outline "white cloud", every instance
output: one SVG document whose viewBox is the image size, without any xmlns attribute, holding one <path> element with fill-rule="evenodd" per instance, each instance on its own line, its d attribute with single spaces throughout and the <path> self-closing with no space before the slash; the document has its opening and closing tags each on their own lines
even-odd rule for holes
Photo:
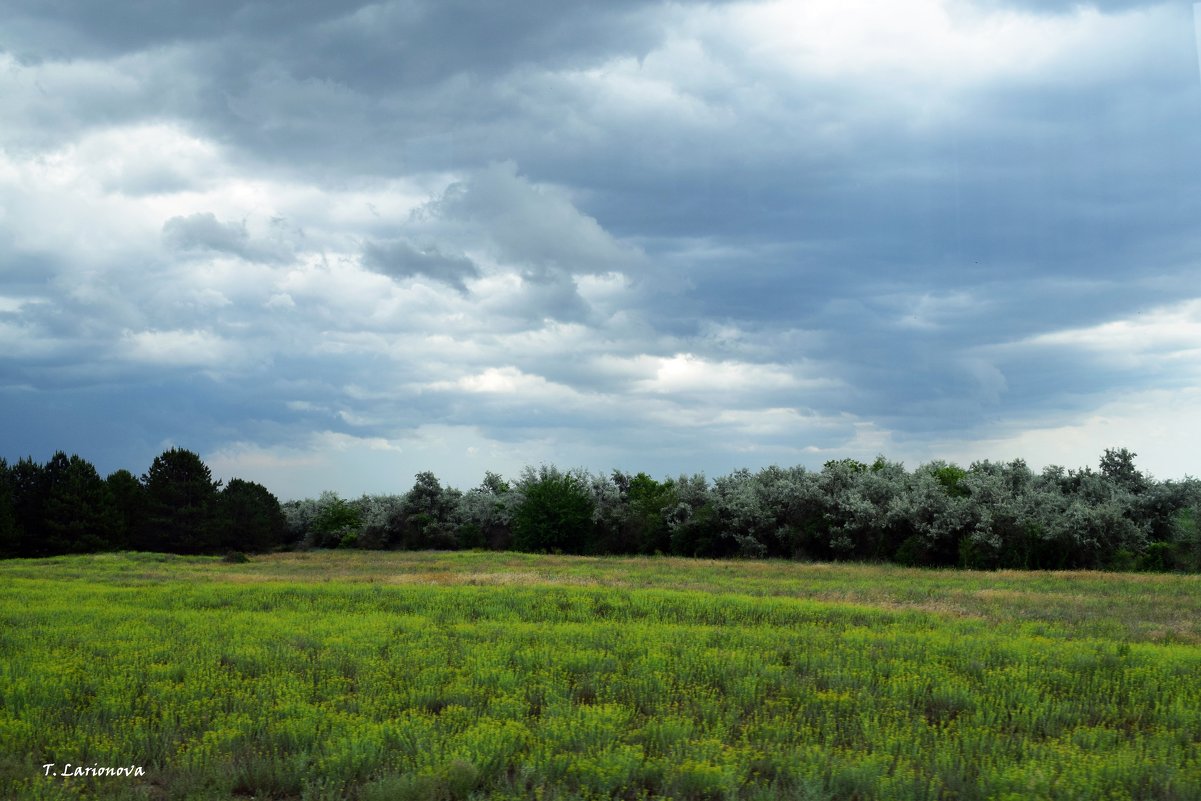
<svg viewBox="0 0 1201 801">
<path fill-rule="evenodd" d="M 241 345 L 226 340 L 210 331 L 198 330 L 147 330 L 143 331 L 125 331 L 117 347 L 117 354 L 126 360 L 165 367 L 211 367 L 228 366 L 242 357 Z"/>
<path fill-rule="evenodd" d="M 1190 374 L 1201 374 L 1201 297 L 1173 305 L 1148 309 L 1125 318 L 1089 327 L 1058 330 L 1038 335 L 1013 344 L 1014 348 L 1061 348 L 1092 353 L 1111 364 L 1128 368 L 1169 367 Z"/>
<path fill-rule="evenodd" d="M 276 293 L 271 295 L 263 305 L 269 309 L 290 309 L 295 308 L 296 304 L 289 293 Z"/>
<path fill-rule="evenodd" d="M 598 417 L 604 418 L 619 406 L 635 417 L 640 413 L 635 405 L 623 404 L 620 397 L 608 392 L 582 389 L 526 372 L 512 366 L 492 367 L 451 380 L 436 380 L 424 386 L 423 390 L 447 393 L 452 397 L 459 395 L 466 406 L 463 416 L 470 418 L 474 415 L 502 412 L 507 421 L 504 425 L 523 427 L 539 424 L 530 415 L 570 415 L 578 426 L 587 427 Z"/>
<path fill-rule="evenodd" d="M 202 191 L 228 177 L 228 169 L 220 151 L 213 143 L 190 134 L 177 125 L 164 123 L 138 123 L 89 133 L 76 143 L 68 146 L 62 158 L 78 176 L 86 175 L 102 192 L 135 195 L 161 195 L 189 191 Z"/>
<path fill-rule="evenodd" d="M 744 43 L 748 57 L 774 64 L 795 75 L 858 80 L 868 76 L 886 78 L 895 90 L 899 84 L 918 82 L 931 89 L 952 89 L 1006 77 L 1044 78 L 1070 65 L 1075 68 L 1084 54 L 1091 63 L 1102 55 L 1089 52 L 1100 43 L 1134 42 L 1130 29 L 1149 15 L 1105 15 L 1083 4 L 1070 14 L 1037 14 L 1002 8 L 991 9 L 943 0 L 901 0 L 884 5 L 868 0 L 813 0 L 803 3 L 777 1 L 734 6 L 725 22 L 733 39 Z M 1111 48 L 1103 55 L 1120 59 L 1128 55 L 1122 47 Z"/>
<path fill-rule="evenodd" d="M 577 120 L 577 134 L 587 138 L 589 131 L 599 134 L 603 120 L 645 124 L 658 128 L 666 125 L 679 129 L 724 129 L 737 125 L 737 114 L 722 95 L 740 87 L 737 74 L 709 56 L 702 41 L 695 38 L 670 38 L 644 58 L 620 57 L 595 67 L 566 71 L 541 78 L 554 92 L 568 94 L 579 104 L 582 98 L 589 117 Z"/>
<path fill-rule="evenodd" d="M 456 389 L 471 393 L 515 395 L 519 393 L 527 399 L 534 395 L 544 395 L 550 392 L 562 394 L 571 392 L 566 387 L 554 385 L 541 376 L 529 375 L 514 367 L 488 368 L 481 373 L 465 376 L 452 382 L 436 382 L 430 385 L 430 389 L 443 390 Z"/>
<path fill-rule="evenodd" d="M 631 379 L 630 387 L 637 392 L 664 395 L 695 393 L 750 393 L 768 390 L 827 388 L 837 385 L 832 379 L 801 377 L 782 365 L 710 360 L 690 353 L 678 353 L 668 357 L 642 354 L 632 357 L 604 356 L 597 359 L 600 368 L 616 375 L 624 375 Z"/>
</svg>

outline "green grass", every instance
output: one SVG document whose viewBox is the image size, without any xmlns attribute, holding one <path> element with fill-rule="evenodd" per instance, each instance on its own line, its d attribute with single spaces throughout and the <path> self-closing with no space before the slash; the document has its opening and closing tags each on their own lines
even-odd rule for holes
<svg viewBox="0 0 1201 801">
<path fill-rule="evenodd" d="M 245 564 L 148 554 L 98 555 L 0 563 L 0 798 L 59 799 L 515 799 L 1201 799 L 1201 578 L 1169 575 L 928 571 L 876 566 L 532 556 L 518 554 L 317 552 L 257 557 Z M 42 764 L 143 767 L 143 777 L 45 777 Z"/>
</svg>

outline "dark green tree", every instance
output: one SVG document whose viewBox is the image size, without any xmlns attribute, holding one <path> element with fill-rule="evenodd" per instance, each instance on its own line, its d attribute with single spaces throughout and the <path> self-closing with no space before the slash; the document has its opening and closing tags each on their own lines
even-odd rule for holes
<svg viewBox="0 0 1201 801">
<path fill-rule="evenodd" d="M 1137 494 L 1147 487 L 1147 478 L 1135 467 L 1134 458 L 1138 455 L 1123 447 L 1119 449 L 1106 448 L 1100 462 L 1100 468 L 1103 476 L 1127 491 Z"/>
<path fill-rule="evenodd" d="M 0 558 L 17 556 L 19 543 L 17 532 L 12 481 L 10 469 L 6 460 L 0 457 Z"/>
<path fill-rule="evenodd" d="M 50 553 L 95 552 L 112 546 L 103 525 L 104 484 L 93 465 L 77 455 L 68 456 L 59 450 L 43 468 L 46 493 L 42 512 L 45 529 L 45 549 Z"/>
<path fill-rule="evenodd" d="M 940 462 L 935 462 L 931 467 L 932 474 L 950 497 L 967 497 L 969 492 L 963 481 L 968 475 L 967 471 L 955 464 L 947 464 Z"/>
<path fill-rule="evenodd" d="M 117 549 L 135 549 L 139 547 L 138 539 L 144 529 L 145 507 L 145 490 L 138 478 L 126 469 L 120 469 L 110 474 L 105 480 L 102 524 L 109 542 Z"/>
<path fill-rule="evenodd" d="M 594 504 L 585 482 L 575 475 L 561 472 L 553 466 L 542 465 L 538 470 L 527 468 L 519 484 L 522 500 L 516 510 L 513 525 L 513 545 L 516 550 L 531 552 L 548 552 L 581 553 L 588 547 L 588 536 L 592 529 Z"/>
<path fill-rule="evenodd" d="M 597 551 L 609 554 L 667 554 L 671 547 L 671 533 L 668 529 L 668 516 L 676 505 L 676 495 L 670 482 L 661 483 L 644 473 L 632 475 L 615 469 L 608 479 L 600 478 L 593 481 L 593 495 L 597 497 L 598 509 L 604 500 L 612 504 L 614 499 L 597 491 L 597 486 L 610 489 L 616 500 L 616 509 L 607 509 L 602 516 L 604 525 L 599 525 L 598 532 L 602 538 L 598 540 Z"/>
<path fill-rule="evenodd" d="M 142 480 L 145 490 L 146 512 L 140 545 L 148 550 L 190 554 L 214 552 L 220 548 L 216 513 L 220 482 L 213 481 L 210 471 L 197 454 L 180 448 L 172 448 L 157 456 Z"/>
<path fill-rule="evenodd" d="M 25 457 L 9 468 L 9 473 L 13 496 L 13 509 L 16 529 L 17 555 L 26 557 L 47 555 L 44 510 L 49 487 L 46 473 L 41 466 L 30 457 Z"/>
<path fill-rule="evenodd" d="M 667 524 L 667 516 L 679 501 L 674 489 L 674 482 L 669 479 L 660 482 L 641 471 L 631 479 L 627 493 L 633 530 L 632 536 L 638 551 L 645 554 L 666 553 L 670 550 L 670 531 Z"/>
<path fill-rule="evenodd" d="M 335 493 L 327 491 L 318 500 L 317 509 L 308 528 L 306 543 L 312 547 L 325 548 L 348 547 L 357 546 L 363 525 L 361 512 L 357 506 L 341 498 Z"/>
<path fill-rule="evenodd" d="M 260 552 L 267 551 L 286 542 L 287 536 L 287 525 L 278 499 L 260 484 L 235 478 L 228 483 L 219 495 L 219 547 L 226 550 Z"/>
</svg>

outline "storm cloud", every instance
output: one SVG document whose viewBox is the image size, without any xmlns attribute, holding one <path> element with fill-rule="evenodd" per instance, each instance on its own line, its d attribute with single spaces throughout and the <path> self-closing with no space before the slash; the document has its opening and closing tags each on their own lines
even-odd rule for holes
<svg viewBox="0 0 1201 801">
<path fill-rule="evenodd" d="M 1028 457 L 1033 463 L 1092 464 L 1105 446 L 1128 445 L 1157 476 L 1195 474 L 1201 429 L 1184 410 L 1201 392 L 1201 132 L 1201 77 L 1192 7 L 1182 3 L 941 0 L 644 4 L 396 2 L 37 3 L 0 1 L 0 331 L 4 458 L 76 450 L 105 469 L 142 469 L 167 443 L 198 449 L 222 474 L 260 480 L 285 498 L 321 491 L 399 491 L 424 468 L 461 487 L 532 462 L 675 473 L 886 454 L 904 460 Z"/>
</svg>

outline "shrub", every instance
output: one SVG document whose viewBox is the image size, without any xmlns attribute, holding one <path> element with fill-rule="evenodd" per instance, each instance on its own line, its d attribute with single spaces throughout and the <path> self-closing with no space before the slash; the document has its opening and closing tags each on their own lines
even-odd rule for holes
<svg viewBox="0 0 1201 801">
<path fill-rule="evenodd" d="M 581 553 L 586 546 L 592 523 L 594 503 L 583 480 L 577 475 L 561 472 L 554 467 L 544 465 L 538 470 L 527 469 L 520 484 L 520 490 L 523 497 L 514 517 L 514 547 L 518 550 L 530 552 L 550 552 Z"/>
</svg>

